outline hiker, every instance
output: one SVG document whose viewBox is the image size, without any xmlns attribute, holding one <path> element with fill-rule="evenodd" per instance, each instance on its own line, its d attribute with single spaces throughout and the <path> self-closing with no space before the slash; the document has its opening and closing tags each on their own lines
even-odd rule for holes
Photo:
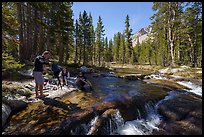
<svg viewBox="0 0 204 137">
<path fill-rule="evenodd" d="M 59 75 L 61 80 L 63 84 L 63 86 L 66 85 L 68 86 L 68 79 L 70 78 L 70 74 L 67 68 L 65 66 L 62 71 L 61 71 Z"/>
<path fill-rule="evenodd" d="M 58 65 L 56 64 L 52 64 L 52 68 L 51 69 L 53 72 L 53 78 L 57 78 L 58 82 L 57 86 L 58 85 L 59 86 L 60 84 L 61 88 L 62 88 L 59 75 L 60 73 L 60 69 Z"/>
<path fill-rule="evenodd" d="M 85 84 L 88 84 L 89 85 L 91 90 L 93 90 L 92 86 L 90 82 L 91 81 L 88 81 L 83 72 L 80 72 L 76 79 L 75 83 L 78 88 L 82 90 L 83 89 L 84 89 Z"/>
<path fill-rule="evenodd" d="M 43 97 L 49 95 L 47 94 L 43 94 L 43 86 L 44 82 L 43 73 L 43 65 L 50 65 L 53 63 L 49 62 L 49 59 L 51 55 L 49 51 L 44 51 L 43 54 L 36 57 L 34 63 L 33 75 L 35 80 L 36 85 L 35 87 L 36 97 Z M 40 95 L 38 94 L 38 90 L 40 91 Z"/>
</svg>

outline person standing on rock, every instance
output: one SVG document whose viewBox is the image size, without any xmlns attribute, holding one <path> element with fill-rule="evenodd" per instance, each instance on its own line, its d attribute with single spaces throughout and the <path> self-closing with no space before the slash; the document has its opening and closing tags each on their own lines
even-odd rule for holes
<svg viewBox="0 0 204 137">
<path fill-rule="evenodd" d="M 49 59 L 51 55 L 49 51 L 44 51 L 42 55 L 40 55 L 35 58 L 34 65 L 33 74 L 36 85 L 35 87 L 36 97 L 44 97 L 48 95 L 49 94 L 43 94 L 43 86 L 44 82 L 43 73 L 43 65 L 50 65 L 53 63 L 49 62 Z M 40 91 L 40 95 L 38 94 L 38 90 Z"/>
</svg>

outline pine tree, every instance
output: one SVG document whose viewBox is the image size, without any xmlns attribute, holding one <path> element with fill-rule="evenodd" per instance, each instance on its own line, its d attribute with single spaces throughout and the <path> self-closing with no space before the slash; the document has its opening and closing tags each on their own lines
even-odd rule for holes
<svg viewBox="0 0 204 137">
<path fill-rule="evenodd" d="M 121 39 L 121 50 L 122 54 L 121 52 L 122 58 L 122 64 L 125 64 L 126 62 L 125 54 L 126 52 L 125 39 L 125 34 L 123 32 Z"/>
<path fill-rule="evenodd" d="M 109 62 L 112 62 L 113 60 L 113 55 L 114 57 L 113 52 L 113 43 L 111 38 L 109 41 L 109 53 L 108 51 L 109 55 Z"/>
<path fill-rule="evenodd" d="M 97 21 L 96 34 L 96 44 L 97 48 L 96 49 L 97 53 L 96 51 L 97 54 L 98 66 L 101 66 L 101 61 L 102 55 L 101 57 L 102 54 L 103 46 L 102 42 L 104 34 L 104 30 L 105 32 L 101 17 L 99 15 L 98 23 Z"/>
<path fill-rule="evenodd" d="M 126 46 L 127 52 L 126 50 L 126 55 L 127 63 L 133 63 L 133 50 L 132 41 L 131 34 L 132 36 L 131 32 L 132 34 L 132 29 L 130 29 L 129 18 L 128 14 L 126 17 L 125 24 L 125 28 L 126 26 L 125 31 Z"/>
<path fill-rule="evenodd" d="M 108 38 L 106 36 L 105 41 L 105 52 L 104 50 L 105 54 L 104 52 L 105 62 L 108 62 L 110 57 L 109 52 L 108 42 Z"/>
<path fill-rule="evenodd" d="M 90 47 L 88 51 L 89 51 L 90 55 L 90 59 L 89 59 L 92 66 L 94 64 L 95 50 L 95 35 L 93 23 L 92 16 L 90 12 L 89 17 L 90 24 L 89 22 L 89 27 L 90 31 L 89 29 L 90 35 Z"/>
<path fill-rule="evenodd" d="M 120 53 L 120 46 L 121 42 L 120 44 L 121 38 L 121 34 L 119 31 L 116 36 L 116 44 L 117 42 L 116 47 L 116 62 L 120 62 L 120 55 L 119 57 Z"/>
</svg>

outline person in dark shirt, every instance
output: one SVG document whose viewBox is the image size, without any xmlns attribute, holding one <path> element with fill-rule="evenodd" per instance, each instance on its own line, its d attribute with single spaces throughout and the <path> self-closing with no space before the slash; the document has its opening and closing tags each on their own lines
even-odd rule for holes
<svg viewBox="0 0 204 137">
<path fill-rule="evenodd" d="M 57 83 L 58 87 L 60 85 L 62 89 L 62 85 L 61 84 L 59 75 L 61 70 L 60 69 L 58 65 L 56 64 L 52 64 L 52 69 L 51 69 L 53 73 L 55 79 L 56 77 L 58 81 L 58 85 Z"/>
<path fill-rule="evenodd" d="M 43 86 L 44 82 L 43 73 L 43 67 L 44 63 L 46 65 L 51 65 L 51 62 L 49 62 L 50 55 L 51 55 L 49 51 L 44 51 L 42 55 L 41 56 L 37 56 L 35 59 L 34 64 L 33 74 L 35 81 L 36 85 L 35 87 L 36 97 L 43 97 L 48 95 L 44 94 L 43 93 Z M 40 91 L 40 95 L 38 94 L 38 90 Z"/>
<path fill-rule="evenodd" d="M 61 80 L 63 84 L 63 86 L 66 85 L 68 86 L 68 79 L 70 78 L 70 74 L 67 68 L 65 66 L 60 73 L 59 75 Z"/>
<path fill-rule="evenodd" d="M 78 88 L 82 90 L 84 89 L 85 84 L 88 84 L 89 85 L 91 90 L 93 89 L 91 84 L 90 81 L 88 81 L 83 72 L 80 72 L 76 79 L 75 83 Z"/>
</svg>

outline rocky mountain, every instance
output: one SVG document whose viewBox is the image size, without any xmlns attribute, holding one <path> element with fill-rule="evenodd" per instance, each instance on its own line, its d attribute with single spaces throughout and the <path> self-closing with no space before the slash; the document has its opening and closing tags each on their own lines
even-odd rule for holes
<svg viewBox="0 0 204 137">
<path fill-rule="evenodd" d="M 134 34 L 133 35 L 132 40 L 133 48 L 137 43 L 138 41 L 139 43 L 140 44 L 147 39 L 148 36 L 146 35 L 150 32 L 151 28 L 149 25 L 148 27 L 142 28 L 137 32 Z"/>
</svg>

